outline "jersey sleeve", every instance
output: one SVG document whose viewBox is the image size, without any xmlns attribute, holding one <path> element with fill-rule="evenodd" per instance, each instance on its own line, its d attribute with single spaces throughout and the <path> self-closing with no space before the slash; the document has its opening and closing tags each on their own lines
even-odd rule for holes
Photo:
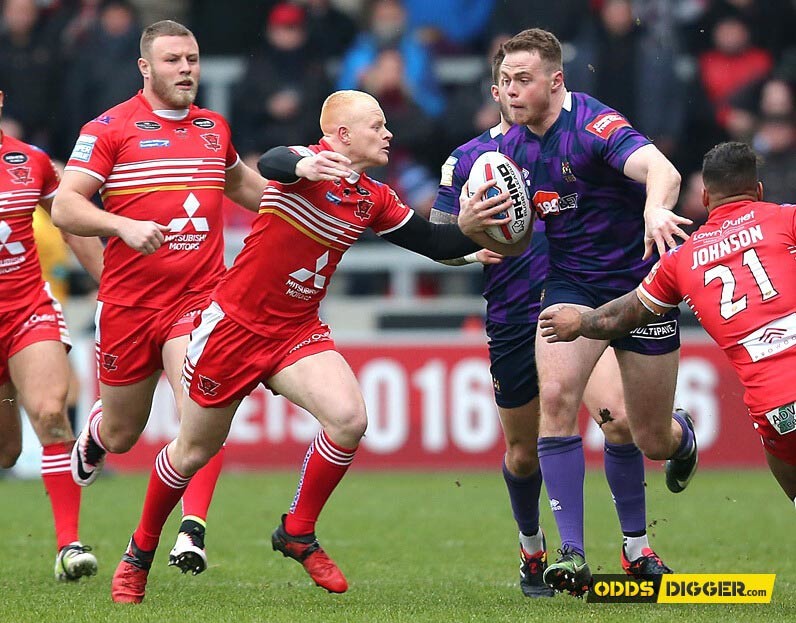
<svg viewBox="0 0 796 623">
<path fill-rule="evenodd" d="M 42 180 L 41 198 L 48 199 L 54 196 L 60 182 L 60 176 L 49 156 L 37 147 L 34 151 L 35 156 L 41 170 Z"/>
<path fill-rule="evenodd" d="M 113 168 L 118 147 L 118 133 L 114 131 L 113 123 L 122 124 L 121 120 L 115 119 L 108 123 L 102 123 L 95 120 L 84 125 L 77 140 L 65 167 L 65 171 L 80 171 L 88 174 L 104 183 Z"/>
<path fill-rule="evenodd" d="M 222 123 L 226 130 L 228 136 L 230 137 L 225 155 L 225 169 L 230 169 L 237 165 L 240 160 L 239 155 L 233 144 L 231 137 L 231 130 L 227 121 L 219 115 L 219 122 Z"/>
<path fill-rule="evenodd" d="M 637 289 L 637 294 L 642 303 L 653 313 L 662 314 L 670 309 L 678 306 L 683 297 L 677 281 L 677 262 L 679 258 L 681 246 L 666 253 L 652 268 L 650 272 Z"/>
<path fill-rule="evenodd" d="M 403 203 L 395 192 L 387 184 L 381 187 L 382 192 L 379 198 L 379 205 L 376 206 L 377 210 L 369 225 L 378 235 L 382 235 L 398 229 L 408 222 L 414 211 Z"/>
<path fill-rule="evenodd" d="M 451 155 L 444 163 L 441 168 L 441 177 L 437 195 L 435 199 L 433 207 L 438 210 L 449 214 L 458 215 L 460 209 L 459 202 L 459 198 L 461 191 L 469 176 L 469 171 L 465 170 L 465 164 L 462 159 L 463 153 L 457 149 Z"/>
<path fill-rule="evenodd" d="M 606 108 L 587 120 L 585 128 L 591 143 L 592 153 L 603 160 L 610 166 L 621 173 L 629 156 L 641 147 L 652 142 L 635 129 L 623 115 L 614 110 Z"/>
</svg>

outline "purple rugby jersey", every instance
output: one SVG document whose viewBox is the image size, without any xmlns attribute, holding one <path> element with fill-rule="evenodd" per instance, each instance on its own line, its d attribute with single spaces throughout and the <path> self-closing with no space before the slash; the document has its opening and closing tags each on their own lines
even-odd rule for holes
<svg viewBox="0 0 796 623">
<path fill-rule="evenodd" d="M 642 261 L 644 232 L 643 212 L 646 194 L 644 185 L 627 178 L 622 172 L 627 158 L 639 148 L 651 142 L 635 130 L 623 116 L 585 93 L 567 92 L 560 116 L 541 139 L 524 126 L 513 126 L 502 140 L 502 151 L 530 173 L 530 194 L 533 206 L 544 219 L 548 242 L 551 274 L 574 281 L 629 292 L 645 277 L 657 259 L 657 253 L 647 261 Z"/>
<path fill-rule="evenodd" d="M 536 219 L 531 243 L 522 255 L 515 257 L 507 257 L 499 264 L 484 267 L 484 296 L 487 302 L 487 318 L 492 322 L 504 324 L 519 324 L 536 323 L 539 315 L 542 286 L 548 270 L 547 243 L 544 233 L 544 225 L 540 219 Z M 442 166 L 441 181 L 434 206 L 437 210 L 454 215 L 459 213 L 459 196 L 462 188 L 469 176 L 473 163 L 483 152 L 499 150 L 502 137 L 499 125 L 456 149 Z"/>
</svg>

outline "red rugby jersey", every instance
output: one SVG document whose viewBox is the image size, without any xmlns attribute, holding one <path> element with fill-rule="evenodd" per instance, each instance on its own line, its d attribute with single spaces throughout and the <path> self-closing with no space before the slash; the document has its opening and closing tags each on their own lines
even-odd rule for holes
<svg viewBox="0 0 796 623">
<path fill-rule="evenodd" d="M 411 218 L 413 211 L 402 202 L 390 187 L 361 174 L 345 180 L 312 182 L 303 178 L 292 184 L 270 183 L 263 195 L 260 210 L 242 250 L 212 296 L 229 316 L 252 331 L 268 336 L 278 335 L 301 323 L 315 320 L 330 280 L 344 252 L 370 227 L 379 235 L 398 229 Z M 308 155 L 332 148 L 322 140 L 319 145 L 291 149 L 301 155 Z"/>
<path fill-rule="evenodd" d="M 191 105 L 186 117 L 180 120 L 170 119 L 155 113 L 140 91 L 136 96 L 116 106 L 84 125 L 65 170 L 82 171 L 103 182 L 100 192 L 105 211 L 139 220 L 151 220 L 172 227 L 163 246 L 153 254 L 145 256 L 131 249 L 119 237 L 110 237 L 105 252 L 104 267 L 98 295 L 99 300 L 122 305 L 162 308 L 187 292 L 210 291 L 224 271 L 222 201 L 227 169 L 234 167 L 239 159 L 231 141 L 229 126 L 220 114 Z"/>
<path fill-rule="evenodd" d="M 0 149 L 0 286 L 5 295 L 0 298 L 0 312 L 30 306 L 40 296 L 43 281 L 41 268 L 33 234 L 33 214 L 40 199 L 53 197 L 60 181 L 49 157 L 40 149 L 3 134 Z"/>
<path fill-rule="evenodd" d="M 761 202 L 741 201 L 720 206 L 710 213 L 708 221 L 681 246 L 663 256 L 637 290 L 641 299 L 659 310 L 674 307 L 683 299 L 693 309 L 701 324 L 727 355 L 746 390 L 744 400 L 751 413 L 761 413 L 793 401 L 796 397 L 796 292 L 792 285 L 796 262 L 796 207 Z"/>
</svg>

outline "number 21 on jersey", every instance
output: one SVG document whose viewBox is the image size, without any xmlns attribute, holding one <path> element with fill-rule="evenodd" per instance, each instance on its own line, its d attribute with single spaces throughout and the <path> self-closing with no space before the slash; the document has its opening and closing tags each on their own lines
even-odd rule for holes
<svg viewBox="0 0 796 623">
<path fill-rule="evenodd" d="M 704 272 L 704 285 L 706 286 L 715 279 L 721 280 L 722 284 L 720 303 L 720 314 L 724 319 L 728 319 L 747 308 L 747 294 L 742 295 L 737 300 L 733 300 L 736 287 L 736 279 L 731 268 L 723 264 L 719 264 Z M 779 295 L 774 287 L 759 258 L 755 249 L 749 249 L 743 253 L 742 265 L 748 268 L 762 296 L 763 302 Z"/>
</svg>

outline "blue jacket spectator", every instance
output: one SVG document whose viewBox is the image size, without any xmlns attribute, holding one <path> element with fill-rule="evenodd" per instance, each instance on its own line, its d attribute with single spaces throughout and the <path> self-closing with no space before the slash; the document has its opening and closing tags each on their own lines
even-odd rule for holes
<svg viewBox="0 0 796 623">
<path fill-rule="evenodd" d="M 375 62 L 380 52 L 391 48 L 399 51 L 403 60 L 406 82 L 412 93 L 414 99 L 425 113 L 433 117 L 438 117 L 445 111 L 445 101 L 440 87 L 437 81 L 431 56 L 415 34 L 406 30 L 406 13 L 402 4 L 397 0 L 377 0 L 371 10 L 368 29 L 360 34 L 344 56 L 336 89 L 362 89 L 361 78 Z"/>
<path fill-rule="evenodd" d="M 424 29 L 435 31 L 447 42 L 461 46 L 467 46 L 481 39 L 489 24 L 495 0 L 435 0 L 431 3 L 427 0 L 403 0 L 408 16 L 408 28 L 412 31 Z"/>
</svg>

